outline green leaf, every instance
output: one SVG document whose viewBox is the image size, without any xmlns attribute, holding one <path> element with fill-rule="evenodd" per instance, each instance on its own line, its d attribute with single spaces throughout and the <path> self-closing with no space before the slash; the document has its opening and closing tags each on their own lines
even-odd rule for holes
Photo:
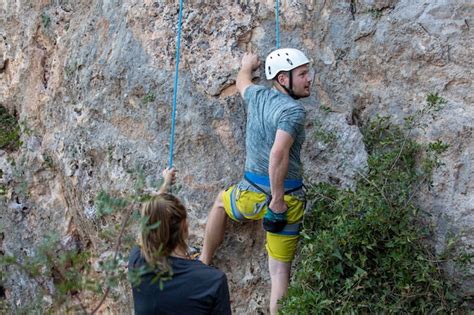
<svg viewBox="0 0 474 315">
<path fill-rule="evenodd" d="M 341 254 L 338 248 L 336 248 L 333 253 L 332 256 L 336 257 L 337 258 L 342 261 L 343 259 Z"/>
</svg>

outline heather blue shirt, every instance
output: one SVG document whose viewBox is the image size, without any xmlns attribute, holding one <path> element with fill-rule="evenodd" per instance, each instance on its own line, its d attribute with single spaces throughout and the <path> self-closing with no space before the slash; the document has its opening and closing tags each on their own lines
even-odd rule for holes
<svg viewBox="0 0 474 315">
<path fill-rule="evenodd" d="M 294 142 L 289 152 L 289 163 L 287 179 L 302 179 L 303 172 L 300 156 L 301 147 L 305 139 L 305 119 L 306 113 L 303 105 L 293 99 L 289 96 L 280 92 L 275 89 L 257 85 L 250 85 L 245 91 L 244 96 L 244 100 L 247 105 L 246 149 L 246 156 L 245 171 L 254 173 L 265 176 L 269 176 L 268 172 L 270 153 L 278 129 L 282 130 L 290 134 L 293 138 Z"/>
</svg>

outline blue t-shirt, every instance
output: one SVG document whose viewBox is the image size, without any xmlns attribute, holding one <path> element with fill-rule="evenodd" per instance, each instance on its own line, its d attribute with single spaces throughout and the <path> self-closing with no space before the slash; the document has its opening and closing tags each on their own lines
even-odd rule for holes
<svg viewBox="0 0 474 315">
<path fill-rule="evenodd" d="M 300 153 L 305 137 L 305 121 L 306 113 L 302 104 L 296 101 L 289 96 L 276 90 L 257 85 L 250 85 L 245 91 L 244 96 L 244 100 L 247 105 L 246 149 L 246 156 L 245 171 L 254 173 L 265 176 L 269 176 L 268 172 L 270 153 L 278 129 L 282 130 L 290 134 L 293 138 L 294 142 L 289 152 L 289 163 L 287 179 L 302 179 L 303 171 L 300 157 Z"/>
</svg>

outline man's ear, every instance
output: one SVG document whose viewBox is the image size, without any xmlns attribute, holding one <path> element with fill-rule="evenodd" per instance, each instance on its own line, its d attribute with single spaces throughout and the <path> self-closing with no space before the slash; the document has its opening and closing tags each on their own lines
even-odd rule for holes
<svg viewBox="0 0 474 315">
<path fill-rule="evenodd" d="M 282 72 L 278 74 L 276 78 L 278 83 L 283 86 L 287 86 L 289 83 L 289 79 L 287 74 L 283 72 Z"/>
</svg>

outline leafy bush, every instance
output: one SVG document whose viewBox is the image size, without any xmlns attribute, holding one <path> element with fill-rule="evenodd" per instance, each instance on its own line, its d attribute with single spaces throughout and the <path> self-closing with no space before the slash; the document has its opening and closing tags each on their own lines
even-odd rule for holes
<svg viewBox="0 0 474 315">
<path fill-rule="evenodd" d="M 44 12 L 41 16 L 41 26 L 42 24 L 43 28 L 47 28 L 50 24 L 51 20 L 50 16 L 49 16 L 45 13 Z"/>
<path fill-rule="evenodd" d="M 440 258 L 434 257 L 426 241 L 430 234 L 428 226 L 423 220 L 422 212 L 413 202 L 414 195 L 421 187 L 429 185 L 431 171 L 440 165 L 438 155 L 446 150 L 449 146 L 439 141 L 424 146 L 407 137 L 408 128 L 418 127 L 419 117 L 409 116 L 405 127 L 394 126 L 387 118 L 377 118 L 366 126 L 363 131 L 368 156 L 368 171 L 359 175 L 356 190 L 344 190 L 326 183 L 310 186 L 307 199 L 313 203 L 312 210 L 304 220 L 303 239 L 299 262 L 287 298 L 283 300 L 282 314 L 383 313 L 450 313 L 464 308 L 456 297 L 454 287 L 442 273 Z M 445 101 L 433 93 L 427 98 L 428 110 L 414 114 L 433 113 L 441 108 L 431 105 L 442 105 Z"/>
<path fill-rule="evenodd" d="M 100 252 L 95 252 L 90 248 L 85 248 L 83 243 L 79 241 L 66 246 L 57 234 L 48 235 L 34 250 L 33 254 L 27 255 L 0 254 L 0 274 L 2 281 L 18 272 L 30 279 L 35 288 L 36 299 L 32 300 L 27 306 L 16 306 L 10 301 L 0 301 L 0 313 L 39 313 L 73 313 L 96 314 L 107 299 L 115 300 L 114 291 L 120 287 L 128 286 L 126 263 L 126 256 L 131 248 L 135 243 L 135 233 L 132 233 L 133 225 L 138 223 L 141 228 L 151 228 L 146 222 L 146 218 L 142 218 L 137 210 L 142 202 L 150 199 L 150 195 L 145 192 L 145 176 L 142 168 L 139 166 L 129 171 L 134 183 L 130 192 L 120 198 L 103 191 L 98 192 L 95 204 L 97 220 L 108 221 L 107 226 L 102 226 L 99 234 L 100 242 L 96 245 L 100 250 L 108 249 L 110 254 L 102 257 Z M 134 274 L 136 282 L 145 270 L 140 270 Z M 91 261 L 98 262 L 98 266 L 93 268 Z"/>
<path fill-rule="evenodd" d="M 71 311 L 86 311 L 82 306 L 81 296 L 76 293 L 87 290 L 92 291 L 96 294 L 101 293 L 101 287 L 91 275 L 91 267 L 89 263 L 90 254 L 76 249 L 67 249 L 62 245 L 58 236 L 51 233 L 45 237 L 36 249 L 35 255 L 31 256 L 17 257 L 9 255 L 4 255 L 0 256 L 0 266 L 5 266 L 14 267 L 34 280 L 39 294 L 36 299 L 32 300 L 27 308 L 17 309 L 15 311 L 27 313 L 47 310 L 52 302 L 47 299 L 51 296 L 50 289 L 48 285 L 48 279 L 54 284 L 54 305 L 63 305 L 73 297 L 77 300 L 73 307 L 66 306 L 64 309 Z M 9 310 L 7 305 L 5 305 L 5 311 Z"/>
<path fill-rule="evenodd" d="M 20 127 L 15 117 L 9 113 L 5 107 L 0 105 L 0 149 L 9 150 L 14 150 L 18 149 L 21 145 L 20 136 Z"/>
</svg>

